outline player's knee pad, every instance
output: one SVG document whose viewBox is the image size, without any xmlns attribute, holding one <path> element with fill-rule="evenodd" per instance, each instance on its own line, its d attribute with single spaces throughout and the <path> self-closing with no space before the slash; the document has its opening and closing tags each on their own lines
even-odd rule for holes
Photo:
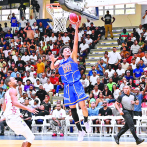
<svg viewBox="0 0 147 147">
<path fill-rule="evenodd" d="M 71 108 L 71 113 L 73 118 L 75 122 L 78 122 L 79 121 L 79 117 L 77 111 L 77 109 L 75 108 Z"/>
</svg>

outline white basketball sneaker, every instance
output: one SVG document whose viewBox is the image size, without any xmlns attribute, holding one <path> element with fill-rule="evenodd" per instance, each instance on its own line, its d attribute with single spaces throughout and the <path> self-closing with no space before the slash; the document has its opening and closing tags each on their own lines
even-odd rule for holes
<svg viewBox="0 0 147 147">
<path fill-rule="evenodd" d="M 84 124 L 86 128 L 86 132 L 89 133 L 91 132 L 91 128 L 88 122 L 85 122 Z"/>
<path fill-rule="evenodd" d="M 83 141 L 83 137 L 85 136 L 85 131 L 83 130 L 81 131 L 79 131 L 78 136 L 78 140 L 79 142 Z"/>
</svg>

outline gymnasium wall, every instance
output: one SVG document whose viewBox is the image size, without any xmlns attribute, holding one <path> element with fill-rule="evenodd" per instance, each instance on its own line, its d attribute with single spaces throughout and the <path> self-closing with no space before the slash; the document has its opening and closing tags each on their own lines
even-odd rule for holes
<svg viewBox="0 0 147 147">
<path fill-rule="evenodd" d="M 116 20 L 113 25 L 114 27 L 118 27 L 131 26 L 139 26 L 139 24 L 140 24 L 142 20 L 140 19 L 142 19 L 141 16 L 141 5 L 136 5 L 136 14 L 132 15 L 119 15 L 113 16 L 117 19 Z M 45 5 L 50 3 L 50 1 L 48 0 L 44 0 L 44 4 L 43 13 L 44 14 L 43 17 L 46 18 L 51 18 L 51 17 L 46 10 L 45 6 L 47 6 Z M 102 26 L 105 24 L 101 21 L 101 17 L 100 20 L 96 21 L 94 21 L 94 24 L 97 26 Z M 82 18 L 82 22 L 86 22 L 86 19 L 84 18 Z M 68 25 L 68 24 L 71 22 L 67 21 L 67 27 Z"/>
</svg>

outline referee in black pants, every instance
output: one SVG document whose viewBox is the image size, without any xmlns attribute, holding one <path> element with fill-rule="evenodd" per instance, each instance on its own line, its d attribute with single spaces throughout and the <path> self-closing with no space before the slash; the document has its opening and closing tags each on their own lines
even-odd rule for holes
<svg viewBox="0 0 147 147">
<path fill-rule="evenodd" d="M 136 95 L 130 92 L 130 87 L 128 86 L 124 86 L 123 91 L 124 93 L 120 96 L 118 98 L 116 102 L 115 101 L 115 106 L 118 110 L 120 114 L 121 115 L 122 115 L 125 120 L 125 124 L 121 129 L 118 134 L 114 136 L 115 141 L 118 145 L 119 143 L 119 138 L 123 135 L 129 128 L 131 132 L 136 141 L 136 143 L 137 145 L 143 142 L 145 140 L 143 139 L 138 138 L 136 134 L 133 120 L 134 112 L 134 104 L 137 105 L 139 104 L 139 100 L 138 102 Z M 120 103 L 121 103 L 123 108 L 123 110 L 121 111 L 118 105 Z"/>
</svg>

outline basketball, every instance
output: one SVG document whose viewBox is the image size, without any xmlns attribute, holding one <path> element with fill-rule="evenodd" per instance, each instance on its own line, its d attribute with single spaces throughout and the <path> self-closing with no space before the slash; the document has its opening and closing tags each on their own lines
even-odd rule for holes
<svg viewBox="0 0 147 147">
<path fill-rule="evenodd" d="M 76 15 L 75 13 L 71 13 L 69 16 L 69 19 L 72 24 L 76 24 L 80 19 L 81 21 L 81 16 Z"/>
</svg>

